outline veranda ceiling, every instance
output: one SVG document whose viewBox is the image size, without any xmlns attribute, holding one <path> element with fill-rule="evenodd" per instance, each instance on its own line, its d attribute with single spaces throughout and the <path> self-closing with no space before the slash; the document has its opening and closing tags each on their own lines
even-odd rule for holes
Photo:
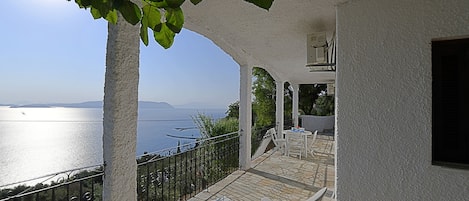
<svg viewBox="0 0 469 201">
<path fill-rule="evenodd" d="M 335 72 L 318 72 L 312 73 L 305 67 L 306 61 L 306 35 L 315 32 L 326 31 L 329 38 L 333 35 L 336 24 L 336 12 L 335 5 L 346 0 L 275 0 L 269 11 L 264 10 L 242 0 L 205 0 L 195 6 L 189 3 L 185 3 L 183 8 L 186 20 L 185 27 L 207 37 L 229 54 L 241 65 L 248 65 L 262 67 L 269 71 L 272 76 L 277 80 L 300 84 L 326 83 L 335 80 Z"/>
</svg>

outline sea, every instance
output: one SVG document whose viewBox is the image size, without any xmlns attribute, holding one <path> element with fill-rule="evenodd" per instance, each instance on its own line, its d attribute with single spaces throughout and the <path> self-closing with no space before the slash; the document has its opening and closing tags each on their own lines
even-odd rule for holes
<svg viewBox="0 0 469 201">
<path fill-rule="evenodd" d="M 101 108 L 62 108 L 58 107 L 48 108 L 13 108 L 0 106 L 0 187 L 13 183 L 68 170 L 102 164 L 102 158 L 103 112 Z M 145 152 L 152 152 L 193 142 L 195 138 L 200 137 L 200 133 L 192 119 L 198 114 L 204 114 L 216 119 L 224 117 L 226 109 L 146 109 L 139 109 L 137 132 L 137 155 L 141 155 Z"/>
</svg>

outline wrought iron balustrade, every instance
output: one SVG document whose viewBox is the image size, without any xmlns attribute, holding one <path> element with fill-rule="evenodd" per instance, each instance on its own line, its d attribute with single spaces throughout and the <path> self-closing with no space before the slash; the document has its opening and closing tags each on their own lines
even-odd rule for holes
<svg viewBox="0 0 469 201">
<path fill-rule="evenodd" d="M 184 145 L 185 150 L 181 152 L 181 147 L 176 147 L 144 155 L 138 159 L 138 176 L 137 180 L 138 184 L 137 190 L 138 194 L 138 200 L 186 200 L 194 196 L 238 169 L 239 141 L 239 137 L 238 132 L 234 132 L 210 138 L 198 140 L 193 143 Z"/>
<path fill-rule="evenodd" d="M 0 201 L 81 201 L 102 200 L 102 180 L 103 170 L 101 165 L 97 166 L 92 166 L 60 172 L 29 180 L 19 182 L 9 185 L 17 185 L 10 188 L 5 188 L 8 186 L 0 186 Z M 34 183 L 40 180 L 36 185 Z M 33 185 L 29 186 L 32 182 Z"/>
</svg>

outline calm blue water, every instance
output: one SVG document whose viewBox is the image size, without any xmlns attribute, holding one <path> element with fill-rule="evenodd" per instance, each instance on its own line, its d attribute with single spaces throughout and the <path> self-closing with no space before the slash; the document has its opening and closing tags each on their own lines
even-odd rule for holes
<svg viewBox="0 0 469 201">
<path fill-rule="evenodd" d="M 102 163 L 102 109 L 92 108 L 16 108 L 0 107 L 0 186 L 11 183 L 53 173 Z M 225 110 L 221 109 L 204 110 L 188 109 L 140 109 L 139 113 L 137 143 L 137 155 L 162 149 L 177 146 L 179 140 L 182 145 L 192 140 L 168 137 L 167 134 L 188 137 L 198 137 L 200 134 L 198 129 L 191 129 L 180 131 L 174 128 L 194 128 L 195 126 L 191 117 L 201 113 L 211 116 L 216 119 L 224 117 Z"/>
</svg>

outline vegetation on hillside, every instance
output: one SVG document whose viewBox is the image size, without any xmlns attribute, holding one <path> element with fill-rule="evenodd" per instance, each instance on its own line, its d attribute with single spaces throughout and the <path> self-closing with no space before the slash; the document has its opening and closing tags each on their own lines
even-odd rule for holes
<svg viewBox="0 0 469 201">
<path fill-rule="evenodd" d="M 238 118 L 232 117 L 227 117 L 220 119 L 217 120 L 212 117 L 200 113 L 192 117 L 193 121 L 199 130 L 202 138 L 207 138 L 214 137 L 229 133 L 235 132 L 239 131 L 238 130 L 239 121 Z"/>
</svg>

